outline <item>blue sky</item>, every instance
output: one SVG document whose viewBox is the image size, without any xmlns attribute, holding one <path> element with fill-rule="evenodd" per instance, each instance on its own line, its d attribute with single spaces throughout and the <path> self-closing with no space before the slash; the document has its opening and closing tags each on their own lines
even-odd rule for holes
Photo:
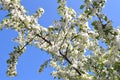
<svg viewBox="0 0 120 80">
<path fill-rule="evenodd" d="M 38 70 L 41 64 L 51 56 L 46 53 L 47 52 L 42 51 L 39 49 L 33 46 L 27 46 L 27 50 L 26 51 L 19 59 L 17 67 L 18 75 L 17 77 L 11 78 L 7 77 L 6 75 L 7 65 L 6 60 L 9 59 L 9 53 L 12 52 L 14 46 L 17 45 L 16 43 L 11 40 L 18 35 L 17 34 L 14 30 L 2 29 L 4 30 L 0 31 L 0 65 L 0 80 L 53 80 L 52 76 L 50 76 L 50 73 L 53 69 L 49 67 L 44 70 L 45 71 L 40 74 L 39 75 Z M 32 14 L 40 7 L 44 8 L 45 10 L 45 12 L 43 16 L 39 19 L 39 23 L 43 26 L 48 27 L 48 26 L 53 24 L 53 20 L 59 20 L 60 16 L 57 14 L 57 10 L 56 10 L 58 5 L 57 2 L 57 0 L 22 0 L 22 2 L 21 2 L 29 12 L 31 14 Z M 108 0 L 106 6 L 103 10 L 103 11 L 113 22 L 113 24 L 115 27 L 120 25 L 120 8 L 119 3 L 120 5 L 120 0 Z M 79 0 L 68 0 L 68 5 L 69 7 L 73 7 L 77 12 L 78 13 L 80 13 L 79 6 L 81 3 L 81 1 Z M 7 11 L 0 11 L 0 21 L 4 18 L 7 13 Z"/>
</svg>

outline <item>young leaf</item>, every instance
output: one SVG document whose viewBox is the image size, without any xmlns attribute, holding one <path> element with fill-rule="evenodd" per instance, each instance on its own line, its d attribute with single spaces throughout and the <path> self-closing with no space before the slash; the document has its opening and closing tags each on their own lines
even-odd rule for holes
<svg viewBox="0 0 120 80">
<path fill-rule="evenodd" d="M 80 9 L 82 9 L 86 6 L 84 5 L 82 5 L 81 4 Z"/>
</svg>

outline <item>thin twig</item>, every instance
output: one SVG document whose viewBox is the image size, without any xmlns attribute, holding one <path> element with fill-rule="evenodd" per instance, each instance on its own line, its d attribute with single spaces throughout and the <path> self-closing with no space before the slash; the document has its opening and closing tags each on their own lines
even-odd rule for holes
<svg viewBox="0 0 120 80">
<path fill-rule="evenodd" d="M 41 38 L 52 46 L 52 43 L 45 38 L 39 35 L 40 34 L 34 34 L 37 36 Z M 27 27 L 24 21 L 23 21 L 19 18 L 22 23 Z"/>
<path fill-rule="evenodd" d="M 51 45 L 53 44 L 45 38 L 41 36 L 38 34 L 36 34 L 37 36 L 43 39 L 43 40 Z"/>
<path fill-rule="evenodd" d="M 61 51 L 59 50 L 60 55 L 62 55 L 62 56 L 68 63 L 72 65 L 72 62 L 66 57 L 68 56 L 63 55 Z M 79 70 L 77 68 L 73 67 L 73 68 L 81 77 L 81 74 Z"/>
<path fill-rule="evenodd" d="M 22 52 L 22 51 L 29 43 L 33 41 L 36 36 L 36 35 L 27 42 L 26 43 L 18 52 Z"/>
</svg>

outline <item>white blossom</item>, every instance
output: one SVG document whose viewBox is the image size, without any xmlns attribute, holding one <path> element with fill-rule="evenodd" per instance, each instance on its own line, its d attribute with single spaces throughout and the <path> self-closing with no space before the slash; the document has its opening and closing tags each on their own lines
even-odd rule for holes
<svg viewBox="0 0 120 80">
<path fill-rule="evenodd" d="M 83 6 L 85 7 L 83 13 L 77 14 L 75 10 L 71 8 L 66 5 L 66 0 L 58 0 L 58 11 L 61 16 L 60 20 L 57 21 L 53 24 L 47 27 L 41 26 L 38 22 L 38 18 L 40 18 L 44 12 L 44 8 L 40 8 L 32 15 L 26 14 L 26 11 L 24 7 L 20 4 L 20 0 L 0 0 L 0 3 L 3 8 L 7 10 L 10 14 L 7 18 L 3 19 L 2 23 L 0 24 L 0 28 L 1 30 L 4 26 L 6 28 L 10 28 L 14 30 L 18 33 L 18 37 L 13 40 L 18 43 L 19 43 L 19 47 L 15 47 L 14 51 L 10 53 L 10 59 L 6 62 L 8 63 L 8 67 L 7 74 L 10 76 L 16 76 L 17 72 L 16 67 L 18 59 L 22 53 L 24 53 L 27 45 L 30 45 L 38 47 L 38 48 L 48 52 L 51 56 L 50 61 L 50 66 L 54 68 L 55 70 L 51 73 L 53 77 L 59 77 L 65 80 L 93 80 L 94 78 L 100 80 L 108 80 L 106 79 L 112 80 L 113 78 L 118 79 L 119 79 L 118 75 L 119 71 L 118 70 L 120 57 L 119 53 L 120 47 L 120 30 L 112 28 L 112 23 L 104 14 L 100 14 L 102 9 L 104 6 L 106 0 L 85 0 Z M 98 20 L 90 20 L 94 22 L 93 23 L 94 30 L 91 30 L 90 26 L 88 25 L 89 23 L 89 19 L 93 17 L 94 16 L 98 18 Z M 108 49 L 105 49 L 98 44 L 99 40 L 101 40 L 107 45 Z M 91 51 L 92 55 L 85 56 L 86 52 L 87 53 L 87 49 Z M 95 76 L 90 75 L 88 71 L 93 71 L 95 75 Z M 106 26 L 104 27 L 102 22 L 103 19 L 105 23 L 106 21 Z M 46 64 L 46 63 L 41 66 L 43 67 L 49 64 Z M 105 75 L 100 75 L 103 74 Z M 113 75 L 115 76 L 110 76 Z"/>
</svg>

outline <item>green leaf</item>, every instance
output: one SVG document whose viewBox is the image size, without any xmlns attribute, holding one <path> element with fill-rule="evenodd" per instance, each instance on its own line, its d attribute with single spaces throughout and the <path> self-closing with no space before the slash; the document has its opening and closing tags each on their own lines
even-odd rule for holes
<svg viewBox="0 0 120 80">
<path fill-rule="evenodd" d="M 59 3 L 61 0 L 56 1 Z"/>
<path fill-rule="evenodd" d="M 27 21 L 25 22 L 24 22 L 27 27 L 29 23 Z"/>
<path fill-rule="evenodd" d="M 106 22 L 108 19 L 106 15 L 104 19 L 105 19 Z"/>
<path fill-rule="evenodd" d="M 114 69 L 118 71 L 119 73 L 120 71 L 120 61 L 116 62 L 114 65 Z"/>
<path fill-rule="evenodd" d="M 97 21 L 93 21 L 91 25 L 94 26 L 94 27 L 97 31 L 98 28 L 97 23 Z"/>
<path fill-rule="evenodd" d="M 0 25 L 0 30 L 2 30 L 2 26 L 3 27 L 1 23 Z"/>
<path fill-rule="evenodd" d="M 13 14 L 9 14 L 4 17 L 11 17 L 12 15 Z"/>
<path fill-rule="evenodd" d="M 46 66 L 47 68 L 48 63 L 50 60 L 46 60 L 40 67 L 39 72 L 40 74 L 44 69 Z"/>
<path fill-rule="evenodd" d="M 82 9 L 86 6 L 84 5 L 82 5 L 81 4 L 80 9 Z"/>
</svg>

